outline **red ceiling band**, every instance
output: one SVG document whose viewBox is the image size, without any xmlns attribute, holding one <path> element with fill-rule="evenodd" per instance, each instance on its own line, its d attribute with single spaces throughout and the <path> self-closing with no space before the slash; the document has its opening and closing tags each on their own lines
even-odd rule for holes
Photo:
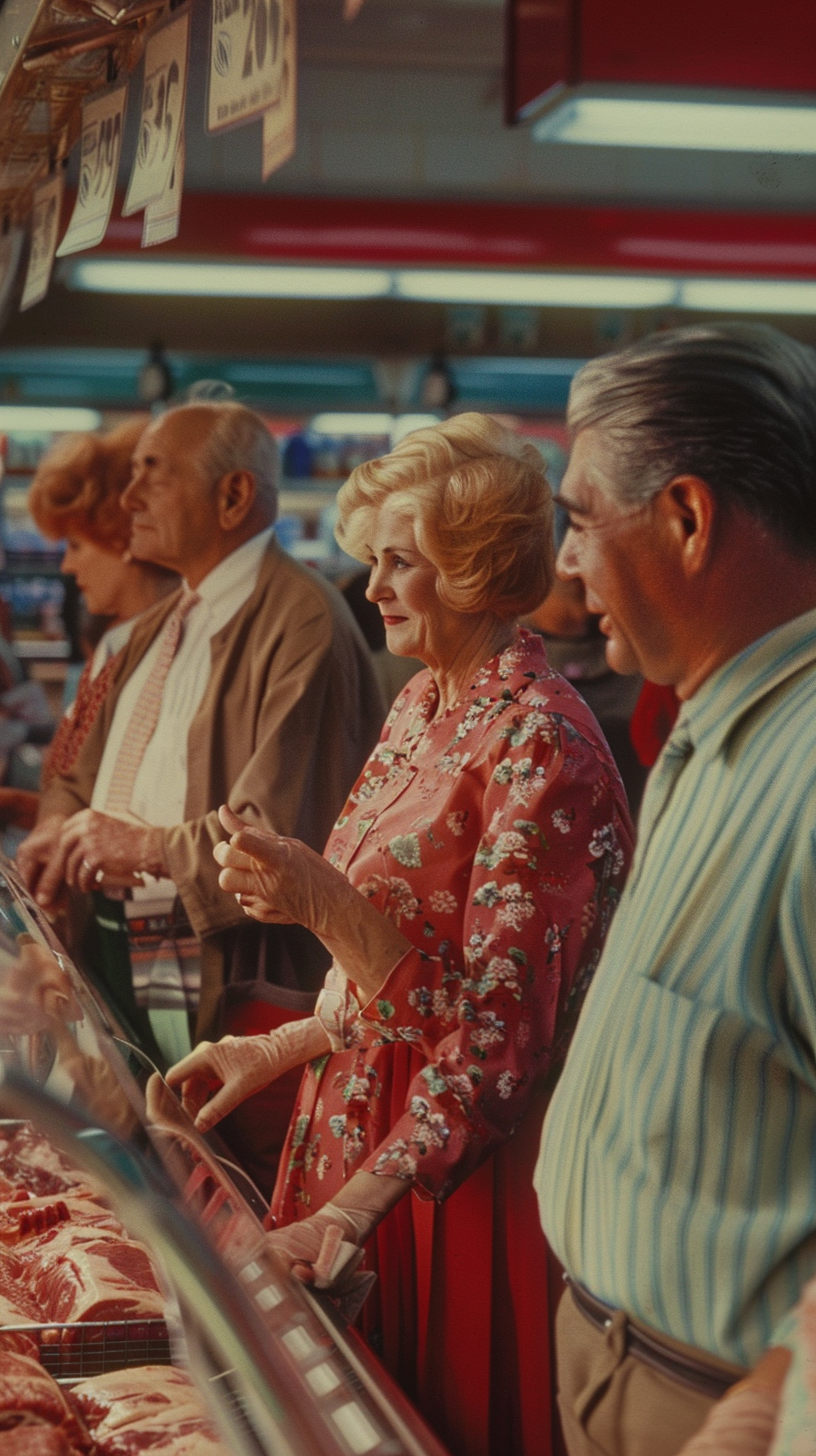
<svg viewBox="0 0 816 1456">
<path fill-rule="evenodd" d="M 816 278 L 816 216 L 800 214 L 720 213 L 697 210 L 498 204 L 190 193 L 184 196 L 179 237 L 161 248 L 161 256 L 307 262 L 378 263 L 389 265 L 594 270 Z M 139 253 L 142 219 L 123 219 L 115 214 L 101 250 L 108 254 Z"/>
</svg>

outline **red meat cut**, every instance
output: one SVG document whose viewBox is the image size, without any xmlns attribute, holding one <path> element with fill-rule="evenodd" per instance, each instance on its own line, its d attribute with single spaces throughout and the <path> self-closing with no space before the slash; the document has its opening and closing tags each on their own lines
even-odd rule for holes
<svg viewBox="0 0 816 1456">
<path fill-rule="evenodd" d="M 67 1450 L 88 1451 L 90 1447 L 83 1423 L 69 1403 L 59 1386 L 34 1358 L 6 1348 L 0 1350 L 0 1451 L 5 1452 L 6 1439 L 22 1427 L 50 1426 L 62 1432 Z"/>
<path fill-rule="evenodd" d="M 97 1444 L 100 1456 L 139 1456 L 143 1453 L 159 1456 L 228 1456 L 206 1414 L 202 1402 L 191 1380 L 184 1372 L 165 1366 L 146 1366 L 102 1375 L 80 1383 L 72 1390 L 72 1398 Z"/>
<path fill-rule="evenodd" d="M 0 1431 L 0 1456 L 81 1456 L 62 1428 L 36 1422 L 20 1424 L 10 1431 Z"/>
<path fill-rule="evenodd" d="M 39 1133 L 29 1124 L 23 1123 L 0 1135 L 0 1177 L 10 1190 L 22 1188 L 38 1196 L 66 1193 L 76 1186 L 87 1182 L 43 1135 Z"/>
<path fill-rule="evenodd" d="M 0 1195 L 0 1244 L 13 1245 L 28 1238 L 39 1236 L 60 1223 L 70 1222 L 75 1225 L 89 1225 L 114 1231 L 123 1236 L 125 1232 L 110 1210 L 91 1188 L 76 1187 L 63 1195 L 32 1196 L 25 1190 L 19 1190 L 13 1199 L 4 1199 Z"/>
<path fill-rule="evenodd" d="M 59 1224 L 47 1233 L 22 1245 L 17 1260 L 22 1267 L 24 1283 L 36 1303 L 40 1321 L 58 1323 L 163 1318 L 164 1299 L 159 1289 L 147 1251 L 139 1244 L 113 1231 L 69 1224 Z"/>
</svg>

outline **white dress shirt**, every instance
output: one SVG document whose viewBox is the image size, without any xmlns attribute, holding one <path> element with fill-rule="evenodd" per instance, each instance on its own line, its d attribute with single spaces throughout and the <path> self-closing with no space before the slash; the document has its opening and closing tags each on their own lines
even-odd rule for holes
<svg viewBox="0 0 816 1456">
<path fill-rule="evenodd" d="M 196 588 L 200 599 L 186 618 L 182 638 L 165 682 L 158 722 L 137 774 L 130 808 L 135 818 L 149 824 L 168 827 L 183 821 L 187 789 L 189 728 L 205 693 L 211 670 L 210 641 L 242 607 L 255 589 L 262 560 L 274 530 L 271 526 L 250 539 L 221 561 Z M 137 700 L 159 654 L 162 636 L 160 632 L 122 690 L 104 749 L 90 807 L 104 811 L 113 770 Z M 150 899 L 176 893 L 171 880 L 161 880 L 144 888 Z M 141 898 L 138 886 L 134 896 Z"/>
</svg>

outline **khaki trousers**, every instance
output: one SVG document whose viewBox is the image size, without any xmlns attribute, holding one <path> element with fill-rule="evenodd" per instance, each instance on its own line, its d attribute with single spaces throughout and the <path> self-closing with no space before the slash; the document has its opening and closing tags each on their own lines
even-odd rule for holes
<svg viewBox="0 0 816 1456">
<path fill-rule="evenodd" d="M 712 1399 L 687 1387 L 627 1354 L 625 1346 L 625 1316 L 621 1311 L 614 1315 L 609 1330 L 598 1330 L 584 1317 L 567 1289 L 560 1303 L 556 1321 L 556 1350 L 558 1381 L 558 1402 L 569 1456 L 674 1456 L 700 1427 L 713 1403 Z M 746 1372 L 707 1356 L 712 1365 L 737 1379 Z"/>
</svg>

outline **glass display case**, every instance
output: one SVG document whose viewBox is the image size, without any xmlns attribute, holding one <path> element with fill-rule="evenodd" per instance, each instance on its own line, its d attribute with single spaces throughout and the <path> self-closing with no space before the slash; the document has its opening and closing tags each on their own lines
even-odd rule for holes
<svg viewBox="0 0 816 1456">
<path fill-rule="evenodd" d="M 173 1456 L 262 1456 L 445 1456 L 440 1444 L 329 1298 L 291 1278 L 264 1243 L 262 1199 L 249 1181 L 200 1135 L 149 1060 L 125 1041 L 24 890 L 8 860 L 0 863 L 0 1359 L 29 1372 L 45 1370 L 82 1410 L 100 1413 L 113 1388 L 128 1402 L 162 1403 L 180 1421 L 194 1395 L 205 1413 L 179 1445 L 155 1443 Z"/>
</svg>

